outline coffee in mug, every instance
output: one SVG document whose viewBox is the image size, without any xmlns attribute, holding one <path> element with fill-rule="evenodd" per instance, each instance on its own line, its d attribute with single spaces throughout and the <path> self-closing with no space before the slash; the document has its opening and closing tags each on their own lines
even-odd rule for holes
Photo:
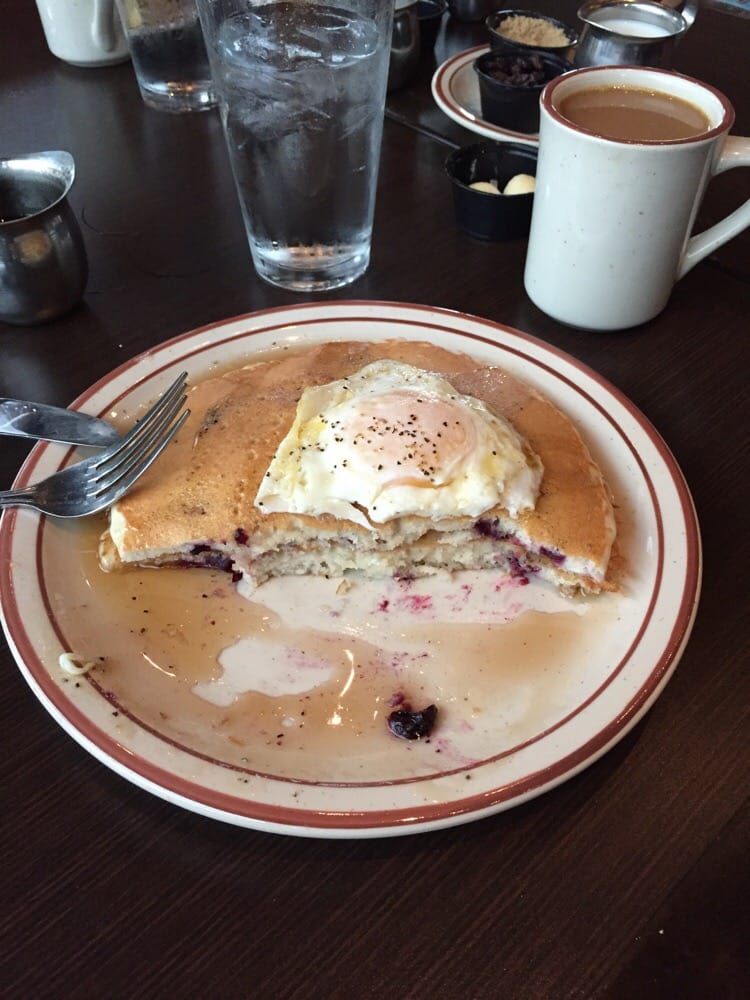
<svg viewBox="0 0 750 1000">
<path fill-rule="evenodd" d="M 562 116 L 572 123 L 605 138 L 627 141 L 659 141 L 690 138 L 708 131 L 711 126 L 710 118 L 697 106 L 667 93 L 636 87 L 618 87 L 610 86 L 587 89 L 572 94 L 560 102 L 559 109 Z"/>
<path fill-rule="evenodd" d="M 563 323 L 593 330 L 616 330 L 638 325 L 656 316 L 666 305 L 674 283 L 704 257 L 750 225 L 750 199 L 717 224 L 697 236 L 689 235 L 710 177 L 737 166 L 750 166 L 750 139 L 728 135 L 735 117 L 729 100 L 709 85 L 669 71 L 647 67 L 599 66 L 576 70 L 549 82 L 542 93 L 536 186 L 524 279 L 527 294 L 540 309 Z"/>
</svg>

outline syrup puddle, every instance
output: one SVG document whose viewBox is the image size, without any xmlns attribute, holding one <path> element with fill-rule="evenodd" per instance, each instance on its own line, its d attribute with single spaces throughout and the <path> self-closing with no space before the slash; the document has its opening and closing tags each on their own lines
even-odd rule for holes
<svg viewBox="0 0 750 1000">
<path fill-rule="evenodd" d="M 270 581 L 245 600 L 225 574 L 203 570 L 165 569 L 102 574 L 95 552 L 101 524 L 68 525 L 50 545 L 45 570 L 52 606 L 71 650 L 105 660 L 90 677 L 130 717 L 186 748 L 227 764 L 304 781 L 389 781 L 463 767 L 507 751 L 547 729 L 574 710 L 602 682 L 625 640 L 611 637 L 622 599 L 605 594 L 593 600 L 567 599 L 543 583 L 525 585 L 490 573 L 466 573 L 409 583 L 298 578 Z M 439 718 L 431 738 L 413 743 L 391 737 L 385 721 L 401 695 L 416 709 L 435 703 Z"/>
</svg>

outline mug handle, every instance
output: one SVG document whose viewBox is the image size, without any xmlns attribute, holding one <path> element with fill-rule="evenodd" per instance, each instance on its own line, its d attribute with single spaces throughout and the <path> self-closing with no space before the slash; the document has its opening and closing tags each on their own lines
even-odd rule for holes
<svg viewBox="0 0 750 1000">
<path fill-rule="evenodd" d="M 708 229 L 688 240 L 685 253 L 682 259 L 677 277 L 681 278 L 697 263 L 750 225 L 750 198 L 725 218 Z M 735 136 L 728 136 L 712 175 L 716 175 L 737 167 L 750 166 L 750 138 Z"/>
<path fill-rule="evenodd" d="M 104 52 L 109 52 L 113 51 L 117 43 L 114 18 L 114 0 L 94 0 L 93 22 L 91 28 L 92 38 L 95 45 Z"/>
</svg>

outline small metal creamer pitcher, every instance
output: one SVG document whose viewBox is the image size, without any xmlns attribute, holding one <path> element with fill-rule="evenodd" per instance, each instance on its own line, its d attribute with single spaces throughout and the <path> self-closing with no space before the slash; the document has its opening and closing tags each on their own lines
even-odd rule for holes
<svg viewBox="0 0 750 1000">
<path fill-rule="evenodd" d="M 605 65 L 635 65 L 671 68 L 674 48 L 678 40 L 683 37 L 694 21 L 698 7 L 698 0 L 688 0 L 682 9 L 649 0 L 587 0 L 578 11 L 578 17 L 584 24 L 574 58 L 574 67 Z"/>
<path fill-rule="evenodd" d="M 70 153 L 63 151 L 47 151 L 0 160 L 0 321 L 18 325 L 29 325 L 54 319 L 71 309 L 82 296 L 88 277 L 88 265 L 80 228 L 67 198 L 75 176 L 75 163 Z"/>
</svg>

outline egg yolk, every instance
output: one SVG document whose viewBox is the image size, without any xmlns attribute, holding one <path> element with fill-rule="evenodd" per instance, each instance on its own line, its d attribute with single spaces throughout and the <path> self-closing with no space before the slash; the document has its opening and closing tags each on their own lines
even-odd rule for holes
<svg viewBox="0 0 750 1000">
<path fill-rule="evenodd" d="M 384 486 L 404 486 L 427 487 L 449 483 L 476 446 L 476 432 L 470 415 L 459 403 L 414 392 L 396 391 L 357 401 L 356 407 L 347 406 L 347 414 L 331 415 L 327 437 L 344 453 L 353 470 L 360 470 Z"/>
</svg>

